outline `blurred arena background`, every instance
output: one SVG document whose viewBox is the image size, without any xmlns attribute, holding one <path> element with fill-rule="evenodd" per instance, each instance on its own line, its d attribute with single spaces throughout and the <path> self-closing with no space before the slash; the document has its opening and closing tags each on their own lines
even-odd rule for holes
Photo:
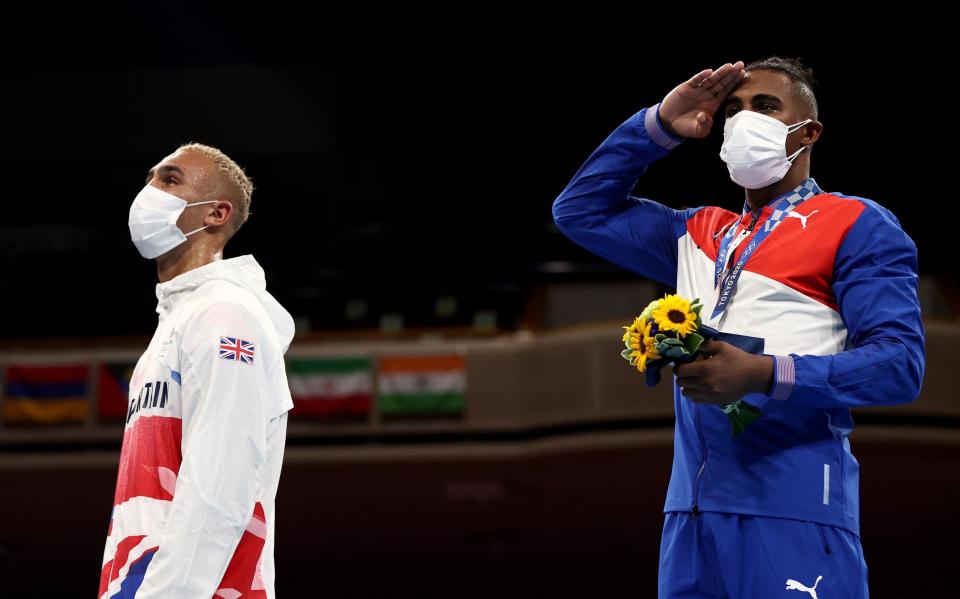
<svg viewBox="0 0 960 599">
<path fill-rule="evenodd" d="M 940 89 L 950 70 L 905 22 L 884 31 L 818 30 L 790 36 L 781 20 L 763 40 L 748 30 L 687 43 L 681 27 L 650 37 L 652 14 L 551 26 L 490 11 L 471 19 L 430 13 L 404 15 L 438 27 L 405 28 L 318 17 L 305 22 L 278 9 L 268 14 L 177 3 L 162 6 L 131 4 L 98 20 L 62 21 L 3 41 L 6 91 L 0 98 L 5 203 L 0 229 L 0 405 L 0 574 L 4 597 L 89 597 L 95 594 L 116 477 L 129 372 L 155 328 L 155 264 L 140 257 L 128 238 L 126 216 L 146 170 L 184 141 L 217 145 L 247 169 L 255 185 L 250 218 L 224 257 L 252 253 L 266 270 L 269 289 L 296 318 L 298 333 L 286 358 L 295 400 L 277 503 L 277 591 L 282 597 L 450 596 L 655 597 L 661 511 L 672 458 L 672 400 L 669 385 L 648 389 L 619 357 L 621 325 L 666 288 L 606 264 L 563 237 L 552 223 L 550 205 L 591 151 L 618 124 L 702 68 L 775 54 L 801 57 L 816 70 L 823 135 L 814 152 L 811 172 L 823 189 L 871 198 L 892 210 L 918 245 L 927 343 L 926 380 L 920 400 L 900 407 L 857 411 L 851 445 L 861 464 L 862 535 L 873 597 L 949 597 L 960 496 L 960 413 L 953 356 L 960 342 L 960 272 L 952 255 L 953 163 L 952 108 Z M 739 210 L 743 196 L 717 155 L 723 133 L 717 126 L 708 139 L 684 143 L 643 177 L 634 193 L 678 208 L 711 204 Z M 392 402 L 378 394 L 379 380 L 396 372 L 461 372 L 466 385 L 418 402 Z M 16 379 L 60 382 L 75 402 L 60 412 L 27 416 L 10 409 L 9 382 Z M 341 378 L 344 395 L 314 383 L 319 373 Z"/>
</svg>

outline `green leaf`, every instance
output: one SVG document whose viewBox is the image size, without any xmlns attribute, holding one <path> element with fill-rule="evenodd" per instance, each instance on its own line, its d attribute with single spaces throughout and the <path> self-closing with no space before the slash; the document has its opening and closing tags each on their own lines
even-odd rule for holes
<svg viewBox="0 0 960 599">
<path fill-rule="evenodd" d="M 630 349 L 626 349 L 622 351 L 620 355 L 625 359 L 629 360 L 630 358 L 629 354 L 630 354 L 632 350 Z"/>
<path fill-rule="evenodd" d="M 664 334 L 662 333 L 657 333 L 654 337 L 655 341 L 659 342 L 658 343 L 663 341 L 663 340 L 668 337 Z"/>
<path fill-rule="evenodd" d="M 689 353 L 679 340 L 672 339 L 668 338 L 656 346 L 657 352 L 662 356 L 669 359 L 675 359 L 689 354 Z M 679 343 L 677 344 L 669 343 L 672 341 Z"/>
<path fill-rule="evenodd" d="M 704 338 L 700 335 L 694 332 L 692 332 L 686 336 L 685 341 L 685 346 L 691 353 L 695 353 L 699 349 L 700 345 L 704 342 Z"/>
<path fill-rule="evenodd" d="M 735 438 L 763 414 L 761 410 L 742 400 L 738 400 L 722 407 L 723 412 L 727 415 L 731 422 L 732 430 L 732 437 Z"/>
</svg>

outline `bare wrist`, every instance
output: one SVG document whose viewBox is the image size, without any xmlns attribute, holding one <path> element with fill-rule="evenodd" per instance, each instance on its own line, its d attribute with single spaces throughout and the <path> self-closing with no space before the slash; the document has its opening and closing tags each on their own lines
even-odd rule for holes
<svg viewBox="0 0 960 599">
<path fill-rule="evenodd" d="M 660 113 L 660 105 L 658 105 L 657 110 L 657 120 L 660 125 L 664 130 L 668 134 L 676 138 L 682 139 L 683 137 L 676 132 L 672 128 L 667 121 L 663 119 Z"/>
<path fill-rule="evenodd" d="M 773 385 L 773 380 L 775 364 L 775 360 L 773 356 L 764 354 L 759 356 L 756 361 L 757 365 L 756 387 L 755 392 L 763 394 L 769 394 Z"/>
</svg>

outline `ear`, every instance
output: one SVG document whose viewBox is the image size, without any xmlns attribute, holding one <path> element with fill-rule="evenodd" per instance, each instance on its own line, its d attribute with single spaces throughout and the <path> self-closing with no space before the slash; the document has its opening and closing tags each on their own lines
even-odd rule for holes
<svg viewBox="0 0 960 599">
<path fill-rule="evenodd" d="M 803 136 L 800 141 L 806 145 L 812 145 L 818 140 L 823 130 L 823 124 L 817 120 L 813 120 L 805 125 L 802 129 L 803 133 Z"/>
<path fill-rule="evenodd" d="M 204 224 L 214 227 L 219 227 L 230 223 L 234 212 L 233 205 L 228 201 L 224 200 L 220 200 L 211 205 L 210 211 L 204 219 Z"/>
</svg>

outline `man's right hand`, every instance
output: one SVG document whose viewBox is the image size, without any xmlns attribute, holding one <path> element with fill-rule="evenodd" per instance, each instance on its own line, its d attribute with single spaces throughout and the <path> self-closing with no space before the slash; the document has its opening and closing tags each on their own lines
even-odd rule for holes
<svg viewBox="0 0 960 599">
<path fill-rule="evenodd" d="M 706 69 L 674 88 L 662 101 L 659 108 L 659 114 L 661 122 L 668 132 L 676 136 L 702 138 L 708 135 L 712 127 L 714 114 L 733 89 L 745 76 L 744 63 L 740 61 L 733 64 L 727 63 L 716 70 Z"/>
</svg>

